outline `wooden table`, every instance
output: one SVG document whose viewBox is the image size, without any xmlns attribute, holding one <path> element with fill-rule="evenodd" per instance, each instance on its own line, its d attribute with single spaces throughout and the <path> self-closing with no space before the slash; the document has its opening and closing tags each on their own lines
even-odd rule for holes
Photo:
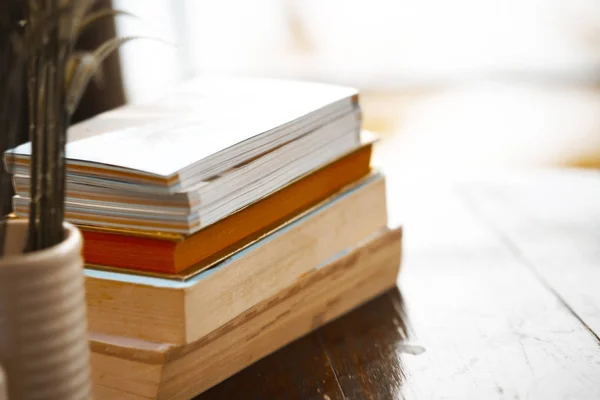
<svg viewBox="0 0 600 400">
<path fill-rule="evenodd" d="M 404 224 L 405 255 L 397 289 L 387 293 L 264 359 L 203 394 L 197 399 L 402 399 L 600 399 L 600 172 L 566 170 L 544 172 L 495 179 L 480 183 L 441 185 L 426 181 L 417 181 L 411 185 L 389 178 L 390 209 L 393 218 L 401 218 Z"/>
</svg>

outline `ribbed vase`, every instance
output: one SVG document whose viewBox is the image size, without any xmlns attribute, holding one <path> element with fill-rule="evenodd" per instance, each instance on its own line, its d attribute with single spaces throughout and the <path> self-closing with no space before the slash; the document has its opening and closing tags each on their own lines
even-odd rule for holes
<svg viewBox="0 0 600 400">
<path fill-rule="evenodd" d="M 82 239 L 78 230 L 70 224 L 65 224 L 65 239 L 59 245 L 40 251 L 23 254 L 22 249 L 25 242 L 27 226 L 25 221 L 14 220 L 10 223 L 6 238 L 5 257 L 0 260 L 0 363 L 4 371 L 9 400 L 75 400 L 91 398 L 90 361 L 87 333 L 86 305 L 84 292 L 83 261 L 81 255 Z"/>
</svg>

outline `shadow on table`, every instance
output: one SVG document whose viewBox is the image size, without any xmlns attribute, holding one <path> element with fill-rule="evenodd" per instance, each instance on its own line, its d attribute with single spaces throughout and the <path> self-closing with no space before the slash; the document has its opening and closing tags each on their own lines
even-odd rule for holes
<svg viewBox="0 0 600 400">
<path fill-rule="evenodd" d="M 259 361 L 196 398 L 197 400 L 220 399 L 323 399 L 327 400 L 372 398 L 377 399 L 402 398 L 401 389 L 405 376 L 402 366 L 402 353 L 418 354 L 423 351 L 421 347 L 408 345 L 409 330 L 402 295 L 398 289 L 394 288 L 360 307 Z"/>
</svg>

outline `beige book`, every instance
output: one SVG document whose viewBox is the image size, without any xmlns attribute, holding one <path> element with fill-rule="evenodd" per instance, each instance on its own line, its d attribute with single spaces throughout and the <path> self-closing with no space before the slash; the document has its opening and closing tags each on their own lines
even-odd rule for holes
<svg viewBox="0 0 600 400">
<path fill-rule="evenodd" d="M 335 197 L 323 203 L 284 226 L 226 259 L 218 265 L 184 282 L 161 278 L 86 269 L 86 288 L 90 331 L 175 344 L 190 343 L 217 329 L 262 301 L 295 284 L 299 278 L 322 265 L 381 229 L 387 225 L 385 179 L 381 174 L 374 173 Z"/>
<path fill-rule="evenodd" d="M 312 269 L 288 287 L 275 293 L 234 318 L 215 331 L 187 345 L 166 344 L 95 333 L 89 334 L 92 353 L 92 374 L 95 400 L 189 399 L 215 385 L 256 361 L 385 291 L 395 286 L 401 262 L 401 228 L 381 231 L 331 262 L 318 269 Z"/>
</svg>

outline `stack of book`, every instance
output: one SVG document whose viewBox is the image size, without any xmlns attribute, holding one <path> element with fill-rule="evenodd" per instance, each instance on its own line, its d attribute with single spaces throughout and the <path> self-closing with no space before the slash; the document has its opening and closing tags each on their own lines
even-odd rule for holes
<svg viewBox="0 0 600 400">
<path fill-rule="evenodd" d="M 243 77 L 204 77 L 185 83 L 154 102 L 118 108 L 71 127 L 67 149 L 67 219 L 78 226 L 83 234 L 88 313 L 96 398 L 188 398 L 212 386 L 260 358 L 395 285 L 400 265 L 401 228 L 388 227 L 384 176 L 370 166 L 375 137 L 362 130 L 358 92 L 354 88 L 319 83 Z M 4 156 L 14 164 L 14 212 L 23 218 L 28 212 L 30 145 L 24 144 Z"/>
</svg>

